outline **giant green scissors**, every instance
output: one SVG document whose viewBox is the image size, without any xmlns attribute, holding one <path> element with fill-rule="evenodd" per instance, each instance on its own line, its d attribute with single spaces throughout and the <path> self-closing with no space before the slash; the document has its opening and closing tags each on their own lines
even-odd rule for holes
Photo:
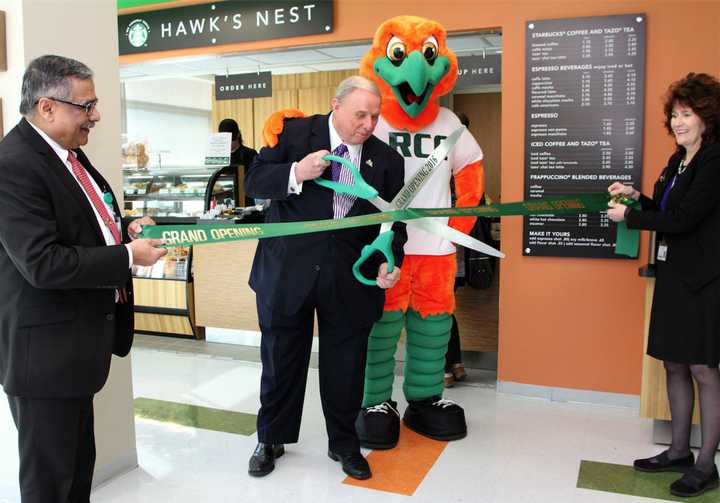
<svg viewBox="0 0 720 503">
<path fill-rule="evenodd" d="M 322 159 L 340 163 L 351 171 L 353 178 L 352 185 L 320 178 L 313 180 L 318 184 L 341 194 L 351 195 L 366 200 L 382 211 L 406 209 L 424 184 L 431 176 L 434 169 L 448 153 L 465 130 L 464 126 L 457 129 L 432 152 L 425 164 L 429 169 L 420 168 L 413 178 L 405 184 L 390 203 L 379 197 L 378 191 L 363 179 L 357 167 L 348 159 L 328 154 Z M 392 223 L 383 223 L 378 236 L 371 244 L 363 247 L 360 257 L 353 265 L 353 273 L 357 280 L 366 285 L 375 286 L 377 281 L 365 278 L 360 271 L 362 264 L 377 251 L 385 256 L 388 266 L 388 273 L 393 271 L 395 263 L 392 248 L 394 233 L 391 229 Z M 421 219 L 406 223 L 440 236 L 453 242 L 489 255 L 504 258 L 504 254 L 486 244 L 435 220 L 429 219 Z"/>
</svg>

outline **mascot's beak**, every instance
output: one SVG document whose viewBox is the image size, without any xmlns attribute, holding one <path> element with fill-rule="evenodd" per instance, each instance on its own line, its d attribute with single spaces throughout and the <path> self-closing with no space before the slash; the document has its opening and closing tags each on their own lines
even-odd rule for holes
<svg viewBox="0 0 720 503">
<path fill-rule="evenodd" d="M 400 68 L 406 79 L 412 91 L 416 96 L 420 96 L 425 92 L 428 82 L 428 65 L 425 59 L 419 51 L 413 51 L 403 62 Z"/>
<path fill-rule="evenodd" d="M 401 64 L 394 63 L 384 56 L 377 59 L 373 65 L 374 72 L 390 86 L 399 104 L 409 117 L 415 118 L 422 112 L 431 96 L 435 86 L 444 76 L 450 68 L 450 62 L 448 57 L 444 56 L 437 57 L 434 62 L 430 63 L 424 57 L 421 52 L 416 50 L 407 55 Z"/>
</svg>

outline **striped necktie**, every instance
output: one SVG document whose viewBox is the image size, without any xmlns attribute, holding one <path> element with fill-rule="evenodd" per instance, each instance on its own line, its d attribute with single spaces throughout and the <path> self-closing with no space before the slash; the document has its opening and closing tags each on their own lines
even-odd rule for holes
<svg viewBox="0 0 720 503">
<path fill-rule="evenodd" d="M 122 244 L 122 239 L 118 228 L 114 220 L 111 216 L 105 204 L 100 198 L 97 192 L 90 181 L 90 177 L 86 169 L 79 161 L 73 151 L 69 151 L 68 160 L 71 164 L 72 170 L 83 189 L 95 208 L 101 219 L 111 233 L 116 244 Z M 119 302 L 125 303 L 127 300 L 125 288 L 118 290 L 119 296 Z"/>
<path fill-rule="evenodd" d="M 334 193 L 333 198 L 333 218 L 338 219 L 346 216 L 356 199 L 356 196 L 345 194 Z M 331 163 L 332 177 L 333 181 L 340 182 L 347 185 L 352 185 L 354 182 L 354 178 L 351 172 L 340 163 L 333 161 Z M 332 152 L 333 155 L 349 159 L 350 155 L 348 148 L 344 143 L 340 143 Z"/>
</svg>

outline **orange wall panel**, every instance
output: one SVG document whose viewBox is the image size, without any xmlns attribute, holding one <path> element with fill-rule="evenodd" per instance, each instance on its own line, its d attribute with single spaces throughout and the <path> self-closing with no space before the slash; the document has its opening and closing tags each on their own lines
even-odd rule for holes
<svg viewBox="0 0 720 503">
<path fill-rule="evenodd" d="M 369 40 L 378 25 L 387 18 L 402 14 L 420 15 L 440 21 L 452 32 L 499 28 L 503 34 L 502 124 L 502 200 L 507 202 L 524 198 L 524 122 L 525 22 L 530 20 L 637 13 L 647 14 L 643 189 L 648 192 L 672 149 L 672 143 L 662 127 L 661 98 L 669 83 L 694 70 L 720 75 L 720 2 L 656 0 L 640 1 L 522 0 L 423 1 L 335 0 L 335 30 L 331 34 L 249 43 L 187 51 L 182 54 L 217 52 L 254 51 L 278 47 Z M 644 281 L 637 276 L 637 270 L 644 260 L 613 260 L 522 257 L 522 219 L 508 217 L 502 222 L 502 247 L 507 256 L 501 267 L 498 380 L 521 383 L 632 394 L 639 394 L 642 357 Z M 646 254 L 647 238 L 644 234 L 640 254 Z M 123 64 L 139 58 L 125 56 L 120 58 Z M 151 58 L 175 56 L 181 53 L 145 56 Z"/>
</svg>

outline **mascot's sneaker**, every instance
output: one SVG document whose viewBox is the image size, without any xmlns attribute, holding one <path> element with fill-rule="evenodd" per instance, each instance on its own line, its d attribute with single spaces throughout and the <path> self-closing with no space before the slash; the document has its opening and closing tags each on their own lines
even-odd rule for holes
<svg viewBox="0 0 720 503">
<path fill-rule="evenodd" d="M 453 401 L 436 396 L 420 401 L 410 401 L 404 415 L 403 420 L 407 427 L 416 432 L 433 439 L 445 441 L 456 440 L 463 438 L 467 435 L 467 427 L 463 408 Z"/>
<path fill-rule="evenodd" d="M 365 448 L 382 450 L 394 448 L 398 444 L 400 424 L 400 416 L 397 410 L 397 402 L 390 400 L 375 406 L 361 409 L 356 420 L 355 425 L 356 430 L 361 446 Z"/>
</svg>

